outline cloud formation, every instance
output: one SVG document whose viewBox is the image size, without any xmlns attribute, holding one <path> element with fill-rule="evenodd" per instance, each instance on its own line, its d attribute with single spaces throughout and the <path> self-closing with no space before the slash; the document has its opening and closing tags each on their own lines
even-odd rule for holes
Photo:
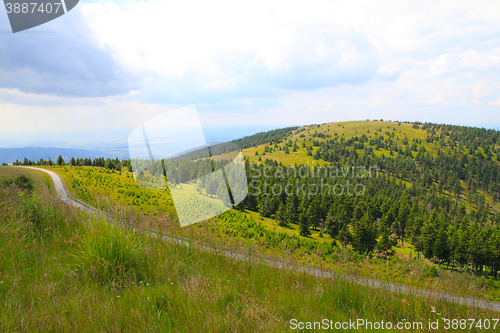
<svg viewBox="0 0 500 333">
<path fill-rule="evenodd" d="M 51 105 L 73 116 L 65 124 L 85 124 L 98 127 L 82 118 L 86 108 L 103 113 L 99 127 L 134 126 L 134 120 L 141 120 L 155 108 L 165 111 L 194 103 L 207 123 L 220 126 L 257 125 L 285 125 L 372 118 L 460 123 L 500 123 L 500 20 L 500 2 L 488 1 L 479 4 L 462 1 L 435 2 L 431 1 L 412 2 L 386 1 L 337 2 L 322 0 L 309 3 L 259 0 L 245 3 L 224 0 L 206 1 L 189 0 L 176 2 L 152 0 L 137 2 L 85 2 L 63 17 L 36 29 L 57 31 L 52 34 L 1 34 L 0 83 L 0 104 L 9 104 L 8 112 L 14 113 L 26 106 L 34 110 L 32 128 L 36 128 L 38 114 L 59 124 L 61 117 L 52 117 Z M 6 20 L 1 18 L 0 26 L 6 30 Z"/>
<path fill-rule="evenodd" d="M 119 66 L 111 53 L 99 47 L 93 37 L 87 21 L 81 12 L 81 6 L 77 6 L 69 13 L 39 27 L 15 34 L 7 33 L 10 29 L 7 15 L 0 15 L 0 30 L 4 33 L 0 34 L 0 88 L 16 89 L 25 93 L 45 94 L 54 96 L 99 97 L 122 94 L 138 87 L 136 77 Z"/>
</svg>

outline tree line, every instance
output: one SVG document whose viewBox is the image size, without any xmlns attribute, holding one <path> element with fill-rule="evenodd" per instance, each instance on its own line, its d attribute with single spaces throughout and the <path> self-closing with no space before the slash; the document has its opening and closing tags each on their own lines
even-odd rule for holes
<svg viewBox="0 0 500 333">
<path fill-rule="evenodd" d="M 120 160 L 119 158 L 113 159 L 101 157 L 93 159 L 89 158 L 77 158 L 71 157 L 67 164 L 61 155 L 57 159 L 55 163 L 50 157 L 46 160 L 42 158 L 37 162 L 29 160 L 26 157 L 22 163 L 18 160 L 12 164 L 15 166 L 23 165 L 24 166 L 55 166 L 53 165 L 62 166 L 66 165 L 71 166 L 86 166 L 101 167 L 113 170 L 121 171 L 122 167 L 127 167 L 131 164 L 129 160 Z"/>
</svg>

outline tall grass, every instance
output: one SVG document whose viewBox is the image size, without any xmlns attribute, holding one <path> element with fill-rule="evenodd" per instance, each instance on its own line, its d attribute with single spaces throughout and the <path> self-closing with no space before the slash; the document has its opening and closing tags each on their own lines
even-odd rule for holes
<svg viewBox="0 0 500 333">
<path fill-rule="evenodd" d="M 499 316 L 495 313 L 407 295 L 392 294 L 380 289 L 372 289 L 337 279 L 326 279 L 301 273 L 298 269 L 282 270 L 205 251 L 193 244 L 188 247 L 164 241 L 160 238 L 129 229 L 112 228 L 101 218 L 82 213 L 42 195 L 38 199 L 21 193 L 17 187 L 0 187 L 0 332 L 275 332 L 290 331 L 290 319 L 302 321 L 318 321 L 326 318 L 335 322 L 361 318 L 373 321 L 398 321 L 403 319 L 424 322 L 441 317 L 452 318 L 494 318 Z M 38 221 L 34 223 L 33 210 L 38 210 Z M 431 306 L 436 307 L 436 312 L 431 312 Z"/>
<path fill-rule="evenodd" d="M 112 283 L 115 285 L 122 286 L 130 283 L 142 281 L 146 276 L 148 269 L 148 257 L 144 251 L 146 242 L 138 235 L 131 230 L 122 228 L 115 228 L 107 221 L 97 218 L 86 226 L 78 246 L 78 250 L 75 255 L 80 265 L 81 272 L 86 273 L 88 277 L 94 279 L 102 284 Z"/>
</svg>

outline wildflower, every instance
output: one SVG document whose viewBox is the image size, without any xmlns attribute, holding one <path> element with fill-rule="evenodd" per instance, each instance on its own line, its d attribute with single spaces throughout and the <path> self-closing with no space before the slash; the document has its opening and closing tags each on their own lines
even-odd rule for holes
<svg viewBox="0 0 500 333">
<path fill-rule="evenodd" d="M 436 310 L 434 306 L 431 306 L 431 313 L 436 313 Z"/>
</svg>

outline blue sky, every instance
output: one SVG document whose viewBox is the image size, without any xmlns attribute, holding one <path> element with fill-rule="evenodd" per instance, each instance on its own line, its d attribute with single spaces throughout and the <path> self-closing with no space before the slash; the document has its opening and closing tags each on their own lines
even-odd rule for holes
<svg viewBox="0 0 500 333">
<path fill-rule="evenodd" d="M 7 140 L 86 142 L 104 140 L 123 141 L 133 128 L 162 113 L 191 104 L 196 105 L 204 126 L 229 132 L 247 134 L 254 129 L 335 121 L 371 119 L 413 120 L 500 127 L 500 1 L 486 1 L 475 3 L 468 1 L 332 1 L 299 2 L 281 1 L 254 1 L 242 3 L 233 1 L 82 1 L 70 12 L 56 20 L 24 32 L 12 34 L 5 9 L 0 11 L 0 145 Z"/>
</svg>

